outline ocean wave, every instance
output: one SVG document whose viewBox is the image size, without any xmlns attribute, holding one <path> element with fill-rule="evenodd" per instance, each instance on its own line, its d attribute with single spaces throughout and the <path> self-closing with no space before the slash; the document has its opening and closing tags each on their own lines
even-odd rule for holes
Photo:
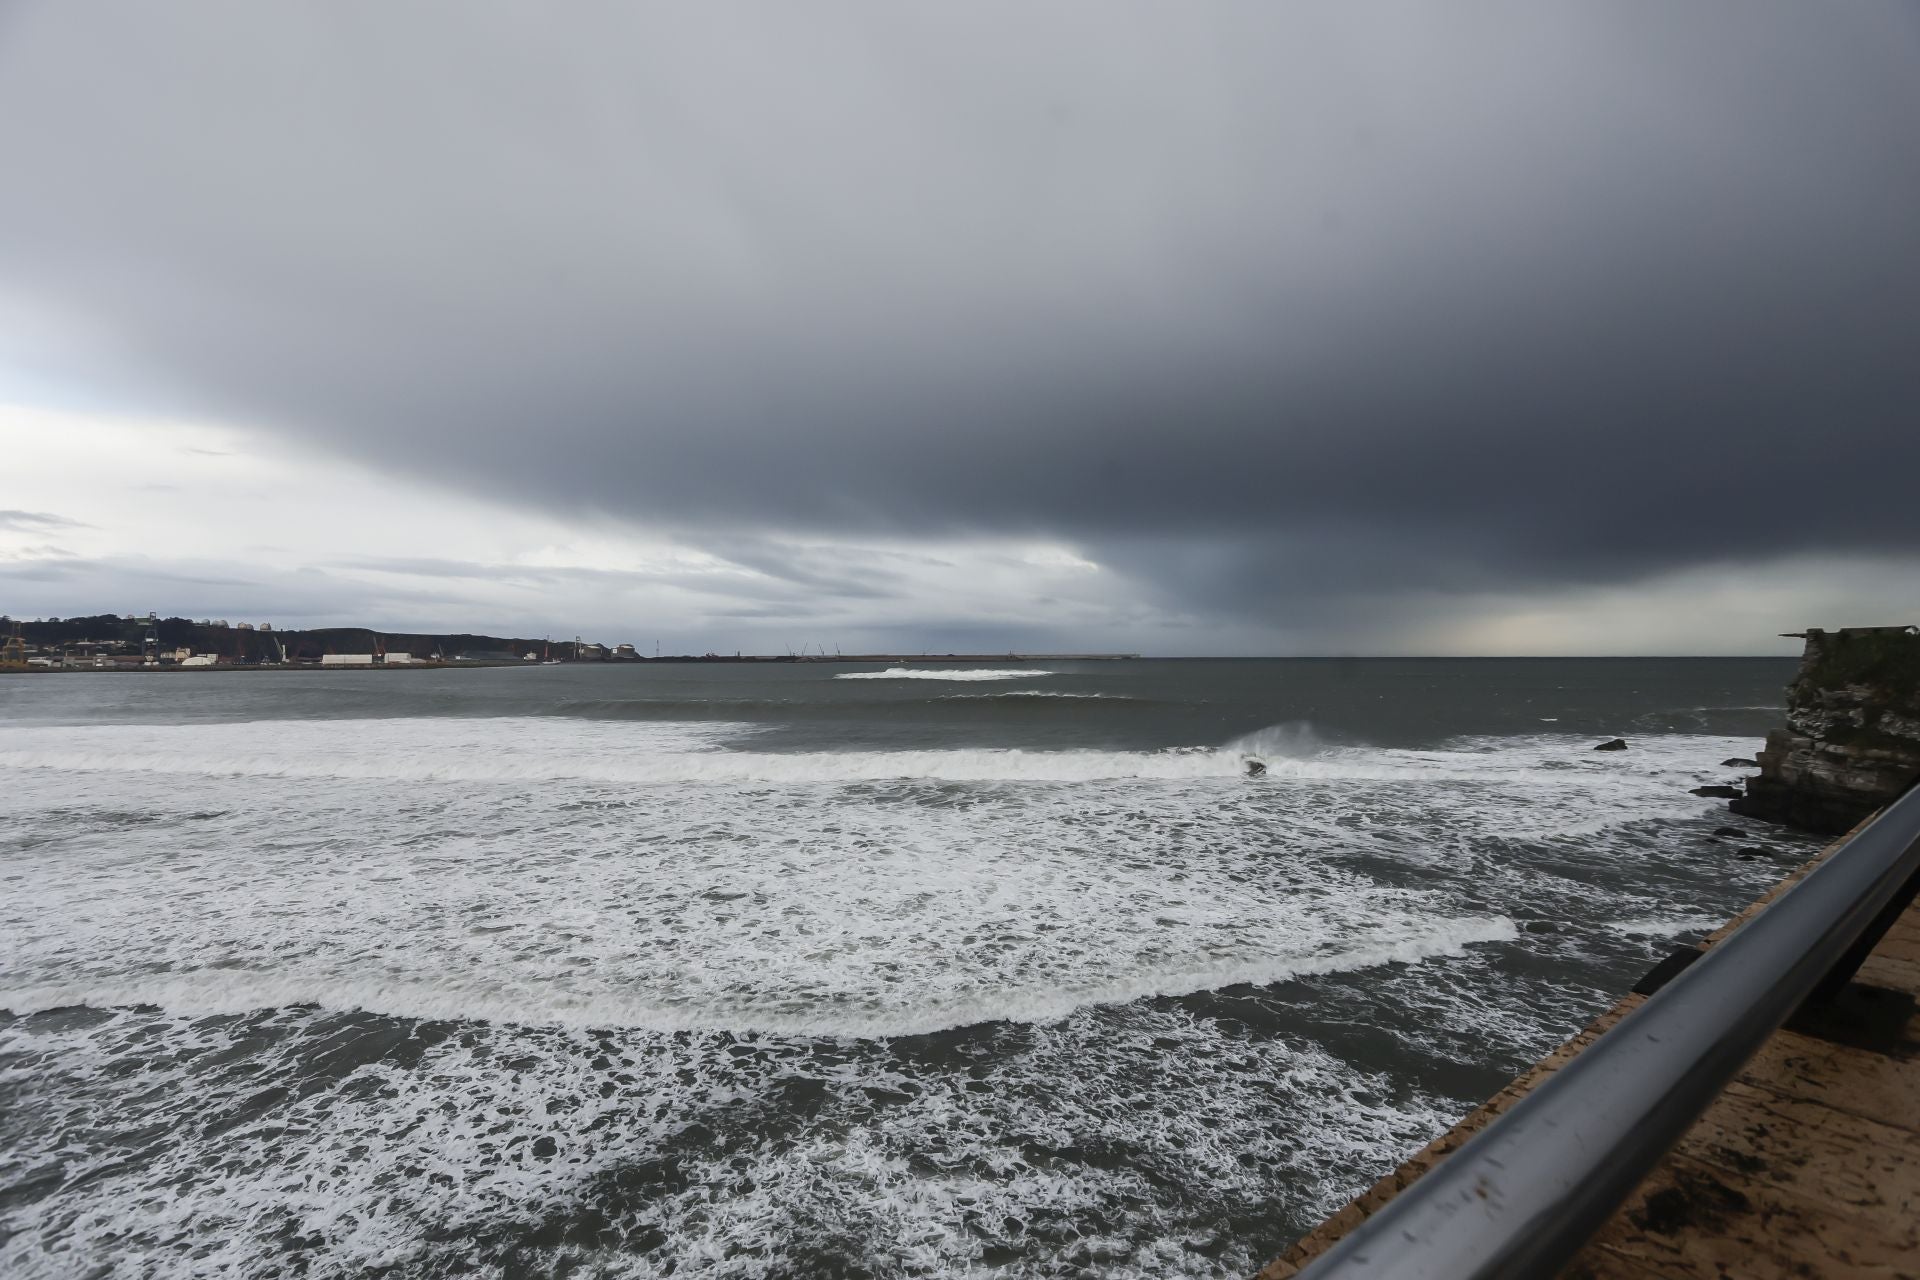
<svg viewBox="0 0 1920 1280">
<path fill-rule="evenodd" d="M 1277 760 L 1298 762 L 1326 754 L 1330 747 L 1309 721 L 1292 721 L 1272 725 L 1236 738 L 1225 744 L 1221 749 L 1239 756 L 1261 758 L 1271 766 Z M 1349 758 L 1359 753 L 1351 751 Z"/>
<path fill-rule="evenodd" d="M 561 703 L 539 714 L 555 718 L 594 720 L 665 720 L 766 719 L 805 720 L 856 718 L 872 714 L 868 703 L 852 700 L 810 701 L 776 698 L 647 698 L 574 700 Z M 999 703 L 1088 701 L 1149 707 L 1162 704 L 1127 694 L 1055 691 L 1033 689 L 936 695 L 904 704 L 934 712 L 959 703 Z"/>
<path fill-rule="evenodd" d="M 1481 859 L 1544 859 L 1529 917 L 1560 910 L 1561 862 L 1586 867 L 1599 848 L 1630 884 L 1635 858 L 1670 857 L 1660 824 L 1698 822 L 1706 809 L 1683 785 L 1719 742 L 1661 742 L 1627 762 L 1595 759 L 1561 739 L 1467 741 L 1427 752 L 1323 745 L 1305 724 L 1280 725 L 1220 747 L 1151 752 L 966 750 L 785 753 L 721 749 L 740 726 L 512 719 L 309 722 L 23 729 L 3 740 L 0 804 L 19 850 L 59 859 L 60 877 L 35 877 L 0 915 L 0 935 L 14 940 L 3 986 L 18 1008 L 145 1001 L 186 1008 L 320 1000 L 386 1013 L 563 1024 L 897 1036 L 996 1018 L 1043 1021 L 1071 1008 L 1415 960 L 1510 935 L 1506 910 L 1430 887 L 1474 884 Z M 111 796 L 113 825 L 139 818 L 137 850 L 85 816 Z M 1662 909 L 1637 895 L 1591 921 Z M 1241 772 L 1253 750 L 1269 765 L 1257 781 Z M 260 804 L 259 777 L 287 778 Z"/>
<path fill-rule="evenodd" d="M 946 695 L 930 700 L 934 702 L 1042 699 L 1055 700 L 1095 700 L 1125 702 L 1139 702 L 1144 700 L 1128 695 L 1091 692 L 1078 692 L 1031 690 L 1015 690 L 1001 692 Z"/>
<path fill-rule="evenodd" d="M 1088 1007 L 1180 996 L 1244 985 L 1263 986 L 1300 977 L 1362 971 L 1393 963 L 1411 964 L 1463 955 L 1469 946 L 1512 941 L 1519 935 L 1510 917 L 1439 919 L 1352 946 L 1304 955 L 1258 957 L 1225 964 L 1174 965 L 1089 981 L 1024 989 L 995 989 L 959 997 L 850 1009 L 844 999 L 793 1009 L 757 1007 L 750 998 L 736 1005 L 651 999 L 626 991 L 549 989 L 509 993 L 490 980 L 372 980 L 350 976 L 253 974 L 231 970 L 0 987 L 0 1007 L 18 1015 L 76 1006 L 103 1009 L 152 1006 L 174 1013 L 208 1016 L 304 1005 L 415 1018 L 475 1021 L 511 1025 L 788 1035 L 822 1039 L 879 1039 L 930 1034 L 989 1022 L 1052 1023 Z"/>
<path fill-rule="evenodd" d="M 1281 1205 L 1311 1221 L 1474 1103 L 1425 1093 L 1533 1056 L 1562 1037 L 1569 1010 L 1604 1007 L 1666 933 L 1751 897 L 1778 868 L 1699 856 L 1714 808 L 1685 791 L 1736 739 L 1660 737 L 1596 757 L 1584 735 L 1466 738 L 1419 750 L 1331 743 L 1303 722 L 1183 750 L 890 750 L 782 753 L 749 699 L 710 703 L 684 685 L 538 715 L 10 727 L 0 738 L 0 851 L 14 875 L 0 901 L 0 1009 L 0 1049 L 26 1089 L 7 1113 L 18 1150 L 58 1152 L 62 1177 L 21 1186 L 0 1253 L 6 1275 L 101 1269 L 234 1274 L 498 1271 L 652 1277 L 694 1259 L 720 1278 L 787 1272 L 1250 1275 L 1265 1243 L 1218 1227 L 1235 1205 Z M 895 688 L 927 724 L 1097 716 L 1099 703 L 1057 702 L 1021 716 L 1017 699 L 1055 696 L 1025 672 L 990 689 Z M 1516 919 L 1551 925 L 1519 946 Z"/>
<path fill-rule="evenodd" d="M 562 702 L 541 714 L 553 717 L 589 719 L 670 719 L 684 715 L 707 719 L 730 716 L 796 715 L 824 709 L 822 704 L 775 698 L 634 698 L 630 699 L 584 699 Z"/>
<path fill-rule="evenodd" d="M 1047 670 L 1025 669 L 923 669 L 896 667 L 880 671 L 839 673 L 833 678 L 841 680 L 931 680 L 958 682 L 993 681 L 1046 677 L 1056 673 Z"/>
<path fill-rule="evenodd" d="M 973 748 L 849 751 L 767 752 L 731 746 L 766 730 L 764 721 L 536 717 L 356 720 L 349 735 L 329 721 L 265 721 L 215 725 L 31 727 L 12 730 L 0 743 L 0 769 L 92 774 L 500 784 L 572 781 L 613 784 L 822 785 L 899 781 L 945 783 L 1202 782 L 1240 780 L 1250 757 L 1267 763 L 1266 783 L 1456 779 L 1478 784 L 1525 782 L 1545 794 L 1566 789 L 1574 772 L 1644 788 L 1649 768 L 1698 770 L 1702 761 L 1744 745 L 1739 740 L 1689 739 L 1642 743 L 1628 759 L 1599 760 L 1570 747 L 1566 736 L 1468 739 L 1426 750 L 1329 745 L 1305 722 L 1276 725 L 1220 744 L 1148 750 Z M 1700 805 L 1680 786 L 1674 804 Z M 1017 699 L 1046 694 L 1041 691 L 1016 691 Z"/>
<path fill-rule="evenodd" d="M 1290 1203 L 1302 1218 L 1333 1210 L 1359 1170 L 1384 1167 L 1440 1130 L 1467 1101 L 1429 1098 L 1298 1037 L 1250 1038 L 1239 1025 L 1167 1008 L 1093 1012 L 1011 1036 L 981 1035 L 993 1088 L 965 1070 L 933 1070 L 881 1043 L 835 1045 L 826 1053 L 721 1035 L 466 1026 L 461 1029 L 307 1010 L 216 1021 L 136 1012 L 0 1031 L 0 1049 L 41 1083 L 7 1117 L 22 1150 L 58 1152 L 62 1176 L 20 1186 L 0 1248 L 0 1271 L 23 1280 L 84 1273 L 355 1276 L 589 1272 L 602 1280 L 643 1280 L 695 1268 L 715 1280 L 844 1273 L 931 1277 L 971 1273 L 1247 1276 L 1264 1260 L 1259 1242 L 1219 1233 L 1219 1205 Z M 364 1064 L 339 1079 L 343 1040 Z M 1163 1193 L 1141 1196 L 1143 1170 Z M 145 1136 L 132 1160 L 123 1135 Z"/>
<path fill-rule="evenodd" d="M 0 750 L 0 768 L 102 773 L 249 778 L 380 780 L 427 783 L 579 781 L 644 785 L 676 784 L 803 785 L 899 781 L 1063 783 L 1126 780 L 1192 781 L 1239 778 L 1245 766 L 1238 755 L 1207 749 L 1177 749 L 1155 752 L 994 749 L 779 753 L 740 751 L 632 753 L 611 757 L 500 754 L 458 758 L 289 757 L 242 754 L 189 754 L 98 747 L 90 750 Z"/>
<path fill-rule="evenodd" d="M 1708 933 L 1724 924 L 1725 920 L 1715 916 L 1698 913 L 1687 913 L 1661 916 L 1650 916 L 1607 923 L 1604 927 L 1609 931 L 1623 937 L 1669 938 Z"/>
</svg>

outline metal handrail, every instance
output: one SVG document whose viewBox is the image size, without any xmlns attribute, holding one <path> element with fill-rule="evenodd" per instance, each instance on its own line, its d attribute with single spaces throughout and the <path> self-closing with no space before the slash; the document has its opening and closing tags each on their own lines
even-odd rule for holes
<svg viewBox="0 0 1920 1280">
<path fill-rule="evenodd" d="M 1704 955 L 1565 1066 L 1301 1272 L 1300 1280 L 1534 1280 L 1555 1274 L 1590 1238 L 1772 1034 L 1850 955 L 1920 873 L 1920 787 L 1891 805 L 1798 883 Z"/>
</svg>

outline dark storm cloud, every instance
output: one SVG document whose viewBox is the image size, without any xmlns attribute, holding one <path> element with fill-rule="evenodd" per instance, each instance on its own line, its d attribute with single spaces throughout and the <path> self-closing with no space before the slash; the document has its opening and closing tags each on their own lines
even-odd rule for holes
<svg viewBox="0 0 1920 1280">
<path fill-rule="evenodd" d="M 339 600 L 349 594 L 357 607 L 352 622 L 430 617 L 455 630 L 471 623 L 488 603 L 466 594 L 412 584 L 391 588 L 308 569 L 286 574 L 261 574 L 257 565 L 195 558 L 161 561 L 138 555 L 82 557 L 39 547 L 0 562 L 0 595 L 34 586 L 35 612 L 51 616 L 88 615 L 118 609 L 157 607 L 169 600 L 195 600 L 199 606 L 185 610 L 196 616 L 270 617 L 282 625 L 311 619 L 326 625 L 339 621 Z M 15 617 L 30 612 L 15 606 Z"/>
<path fill-rule="evenodd" d="M 258 580 L 218 571 L 189 572 L 172 565 L 155 564 L 137 557 L 81 557 L 59 548 L 37 547 L 25 549 L 18 557 L 0 561 L 0 584 L 13 580 L 63 583 L 91 592 L 100 584 L 113 584 L 116 590 L 126 590 L 125 584 L 136 583 L 194 587 L 231 587 L 258 590 L 262 585 Z"/>
<path fill-rule="evenodd" d="M 831 553 L 789 550 L 744 539 L 722 538 L 716 541 L 734 550 L 728 561 L 711 570 L 673 569 L 621 570 L 466 561 L 427 557 L 357 557 L 339 562 L 333 567 L 428 578 L 459 579 L 528 586 L 572 586 L 619 588 L 666 586 L 739 598 L 778 599 L 792 601 L 823 598 L 876 599 L 888 597 L 875 582 L 898 581 L 898 575 L 877 566 L 894 557 L 858 549 L 838 549 Z"/>
<path fill-rule="evenodd" d="M 831 567 L 779 548 L 778 535 L 1024 533 L 1058 535 L 1193 608 L 1259 615 L 1304 602 L 1622 581 L 1727 558 L 1920 549 L 1911 479 L 1920 463 L 1920 20 L 1909 5 L 1704 4 L 767 6 L 759 11 L 640 7 L 536 15 L 470 6 L 192 7 L 94 17 L 69 5 L 13 9 L 0 40 L 0 332 L 35 379 L 75 380 L 262 427 L 443 484 L 734 540 L 771 577 L 846 594 L 885 593 L 904 566 Z"/>
</svg>

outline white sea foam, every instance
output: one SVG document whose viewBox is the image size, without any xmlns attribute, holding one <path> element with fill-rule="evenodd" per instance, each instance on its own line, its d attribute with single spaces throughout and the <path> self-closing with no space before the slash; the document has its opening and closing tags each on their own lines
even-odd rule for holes
<svg viewBox="0 0 1920 1280">
<path fill-rule="evenodd" d="M 63 868 L 0 905 L 0 1007 L 147 1002 L 203 1013 L 301 1001 L 419 1016 L 860 1036 L 911 1034 L 995 1017 L 1044 1022 L 1085 1006 L 1437 957 L 1514 936 L 1506 911 L 1453 911 L 1415 881 L 1386 882 L 1359 857 L 1416 865 L 1472 857 L 1477 831 L 1593 834 L 1656 815 L 1704 812 L 1701 802 L 1648 770 L 1658 749 L 1641 751 L 1632 770 L 1603 764 L 1549 771 L 1564 743 L 1419 752 L 1323 747 L 1301 726 L 1283 726 L 1218 749 L 1142 752 L 972 750 L 780 754 L 719 748 L 742 728 L 528 718 L 19 728 L 0 753 L 13 785 L 0 814 L 54 810 L 43 837 Z M 137 833 L 103 834 L 131 811 L 143 814 Z M 1265 778 L 1241 776 L 1246 752 L 1269 762 Z M 271 806 L 259 804 L 259 777 L 278 779 Z"/>
<path fill-rule="evenodd" d="M 212 778 L 261 778 L 466 784 L 535 784 L 567 781 L 612 784 L 834 785 L 897 780 L 968 782 L 1220 781 L 1241 779 L 1245 756 L 1267 760 L 1272 781 L 1369 781 L 1502 778 L 1538 766 L 1541 748 L 1512 750 L 1497 759 L 1472 742 L 1444 752 L 1325 747 L 1306 725 L 1278 725 L 1221 746 L 1147 751 L 967 749 L 883 751 L 773 752 L 723 749 L 723 742 L 752 740 L 765 726 L 730 722 L 684 723 L 526 719 L 391 720 L 248 722 L 216 725 L 22 726 L 0 740 L 0 769 L 120 777 L 141 774 Z"/>
<path fill-rule="evenodd" d="M 1053 675 L 1051 671 L 1024 668 L 1020 669 L 985 669 L 981 668 L 933 669 L 895 667 L 880 671 L 839 673 L 834 678 L 844 680 L 930 680 L 956 682 L 995 681 L 1038 678 Z"/>
<path fill-rule="evenodd" d="M 725 994 L 694 1005 L 680 992 L 646 988 L 646 971 L 593 975 L 589 981 L 503 982 L 485 974 L 435 973 L 427 980 L 361 976 L 355 972 L 253 972 L 242 966 L 151 976 L 57 982 L 35 988 L 0 984 L 0 1006 L 21 1013 L 83 1005 L 99 1008 L 145 1005 L 201 1016 L 305 1004 L 418 1018 L 471 1019 L 516 1024 L 863 1038 L 911 1036 L 992 1021 L 1054 1022 L 1083 1007 L 1189 993 L 1460 955 L 1470 944 L 1509 941 L 1518 935 L 1511 919 L 1491 917 L 1450 920 L 1390 919 L 1353 944 L 1302 954 L 1217 963 L 1201 957 L 1101 979 L 1080 978 L 1077 986 L 932 991 L 902 1003 L 867 991 L 825 991 L 827 972 L 811 975 L 808 1000 L 796 1001 L 787 993 L 748 995 L 736 977 Z M 872 958 L 849 954 L 843 959 L 851 968 L 872 965 Z"/>
<path fill-rule="evenodd" d="M 419 791 L 419 772 L 374 762 L 403 759 L 402 740 L 436 730 L 405 722 L 359 722 L 337 752 L 372 759 L 292 770 L 281 733 L 303 740 L 311 726 L 199 726 L 178 733 L 181 757 L 255 735 L 257 753 L 196 774 L 193 810 L 224 815 L 190 822 L 179 816 L 179 770 L 140 771 L 125 754 L 82 771 L 24 770 L 14 775 L 69 803 L 110 788 L 118 813 L 132 800 L 177 819 L 140 827 L 137 847 L 65 819 L 73 838 L 59 880 L 38 882 L 13 911 L 1 906 L 0 1005 L 14 1010 L 149 1002 L 202 1013 L 302 1001 L 418 1016 L 859 1036 L 912 1034 L 987 1019 L 1054 1020 L 1078 1007 L 1439 956 L 1512 935 L 1506 918 L 1447 917 L 1424 892 L 1377 885 L 1336 865 L 1271 857 L 1301 840 L 1296 803 L 1227 775 L 1235 760 L 1217 753 L 919 753 L 795 757 L 701 749 L 703 734 L 622 724 L 606 732 L 657 748 L 665 737 L 692 751 L 647 753 L 636 775 L 651 782 L 669 760 L 699 782 L 673 787 L 609 785 L 598 778 L 482 775 Z M 256 772 L 284 779 L 271 810 L 249 809 Z M 548 721 L 514 726 L 523 753 L 540 746 Z M 1019 784 L 949 791 L 955 778 Z M 545 745 L 580 755 L 569 734 Z"/>
<path fill-rule="evenodd" d="M 1644 965 L 1643 937 L 1714 877 L 1759 886 L 1767 868 L 1700 861 L 1662 835 L 1714 812 L 1686 790 L 1692 771 L 1745 743 L 1649 737 L 1624 761 L 1562 736 L 1472 740 L 1420 751 L 1330 746 L 1299 725 L 1188 751 L 773 752 L 746 725 L 534 718 L 13 727 L 0 740 L 0 1006 L 31 1017 L 0 1022 L 1 1181 L 19 1186 L 46 1161 L 60 1179 L 12 1208 L 0 1264 L 8 1274 L 263 1274 L 288 1269 L 290 1239 L 313 1277 L 500 1267 L 648 1277 L 674 1267 L 730 1276 L 861 1268 L 883 1274 L 1247 1274 L 1264 1259 L 1247 1239 L 1211 1236 L 1223 1214 L 1304 1225 L 1473 1101 L 1429 1098 L 1343 1057 L 1341 1027 L 1365 1026 L 1443 1062 L 1516 1067 L 1606 1001 L 1602 989 L 1487 967 L 1517 953 L 1515 919 L 1566 921 L 1572 943 Z M 1269 1003 L 1286 1011 L 1288 1034 L 1252 1034 L 1240 1016 Z M 579 1220 L 599 1245 L 519 1243 Z M 1527 936 L 1529 958 L 1550 951 L 1559 935 Z M 1265 779 L 1241 776 L 1248 754 L 1269 762 Z"/>
<path fill-rule="evenodd" d="M 1726 923 L 1725 919 L 1714 915 L 1698 913 L 1675 914 L 1648 916 L 1612 922 L 1604 925 L 1609 931 L 1624 937 L 1667 938 L 1706 934 Z"/>
<path fill-rule="evenodd" d="M 1438 1130 L 1455 1104 L 1407 1092 L 1312 1045 L 1265 1039 L 1173 1009 L 1077 1017 L 977 1047 L 977 1068 L 933 1075 L 877 1044 L 824 1053 L 725 1036 L 483 1028 L 365 1051 L 344 1070 L 313 1069 L 380 1030 L 307 1009 L 236 1022 L 131 1012 L 93 1023 L 0 1031 L 9 1059 L 0 1088 L 31 1073 L 33 1094 L 8 1120 L 21 1141 L 56 1158 L 67 1190 L 15 1213 L 0 1261 L 9 1276 L 66 1276 L 111 1263 L 117 1275 L 258 1275 L 288 1270 L 287 1237 L 299 1237 L 301 1272 L 330 1279 L 394 1267 L 413 1275 L 472 1270 L 510 1241 L 522 1270 L 551 1272 L 563 1255 L 597 1276 L 652 1277 L 675 1269 L 725 1277 L 819 1273 L 852 1246 L 849 1264 L 894 1275 L 949 1275 L 1013 1252 L 1028 1260 L 1016 1274 L 1244 1275 L 1264 1260 L 1253 1241 L 1216 1236 L 1190 1205 L 1226 1204 L 1302 1222 L 1331 1208 L 1356 1171 L 1379 1169 Z M 594 1219 L 598 1245 L 527 1249 L 517 1242 L 543 1223 Z M 811 1121 L 778 1106 L 787 1094 L 815 1098 Z M 168 1137 L 126 1146 L 115 1127 Z M 122 1063 L 140 1059 L 139 1089 L 125 1088 Z"/>
<path fill-rule="evenodd" d="M 1127 695 L 1095 692 L 1077 692 L 1034 690 L 1011 690 L 988 693 L 942 695 L 941 701 L 1012 699 L 1060 699 L 1083 700 L 1136 701 Z"/>
<path fill-rule="evenodd" d="M 347 729 L 332 721 L 255 722 L 221 725 L 26 727 L 10 731 L 0 747 L 0 769 L 57 771 L 72 774 L 138 774 L 405 782 L 528 783 L 567 780 L 620 784 L 839 784 L 906 779 L 958 782 L 1079 782 L 1126 779 L 1171 781 L 1238 778 L 1245 753 L 1292 757 L 1279 768 L 1303 777 L 1389 777 L 1431 772 L 1431 759 L 1406 764 L 1394 753 L 1359 751 L 1305 758 L 1314 750 L 1306 731 L 1290 725 L 1239 740 L 1225 747 L 1143 751 L 972 749 L 891 751 L 765 752 L 720 749 L 725 740 L 751 738 L 761 727 L 742 723 L 575 722 L 534 717 L 511 720 L 360 720 Z"/>
</svg>

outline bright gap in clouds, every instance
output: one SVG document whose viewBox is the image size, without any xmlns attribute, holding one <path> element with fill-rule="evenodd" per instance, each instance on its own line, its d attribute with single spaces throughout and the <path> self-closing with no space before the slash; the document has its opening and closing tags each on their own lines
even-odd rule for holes
<svg viewBox="0 0 1920 1280">
<path fill-rule="evenodd" d="M 1125 605 L 1111 575 L 1063 544 L 1019 539 L 923 540 L 908 544 L 715 535 L 708 546 L 589 514 L 572 521 L 395 478 L 333 457 L 307 455 L 272 437 L 204 423 L 141 420 L 14 405 L 0 407 L 0 608 L 19 616 L 156 611 L 298 626 L 360 624 L 395 630 L 463 630 L 517 634 L 587 634 L 698 652 L 713 649 L 777 652 L 804 644 L 857 648 L 962 630 L 975 641 L 982 626 L 1017 628 L 1036 606 L 1059 628 L 1127 626 Z"/>
</svg>

